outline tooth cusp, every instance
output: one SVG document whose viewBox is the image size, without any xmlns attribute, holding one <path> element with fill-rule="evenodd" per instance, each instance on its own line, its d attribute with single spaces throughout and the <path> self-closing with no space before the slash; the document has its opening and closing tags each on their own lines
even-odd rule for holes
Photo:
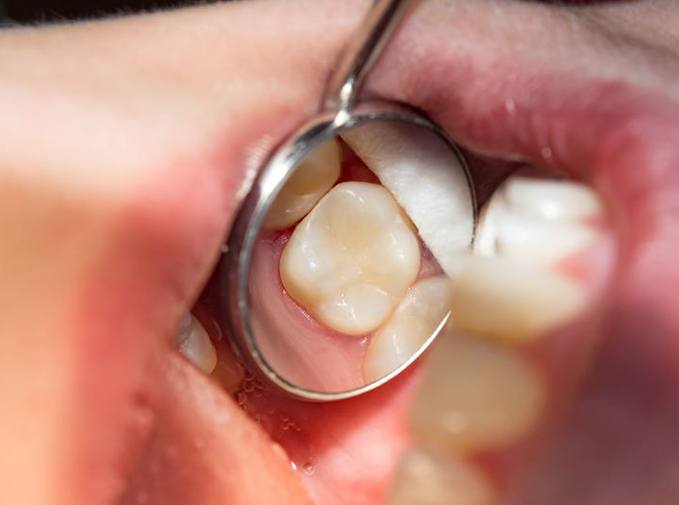
<svg viewBox="0 0 679 505">
<path fill-rule="evenodd" d="M 519 262 L 546 267 L 584 250 L 594 242 L 601 233 L 589 221 L 601 216 L 602 206 L 596 194 L 584 185 L 575 182 L 532 178 L 521 176 L 511 176 L 495 192 L 480 214 L 474 245 L 474 253 L 487 256 L 500 256 Z"/>
<path fill-rule="evenodd" d="M 339 184 L 327 193 L 294 230 L 282 253 L 280 263 L 280 276 L 287 293 L 317 320 L 335 330 L 352 335 L 366 334 L 379 326 L 389 315 L 407 289 L 416 280 L 420 263 L 419 243 L 395 200 L 385 188 L 371 183 L 348 182 Z"/>
</svg>

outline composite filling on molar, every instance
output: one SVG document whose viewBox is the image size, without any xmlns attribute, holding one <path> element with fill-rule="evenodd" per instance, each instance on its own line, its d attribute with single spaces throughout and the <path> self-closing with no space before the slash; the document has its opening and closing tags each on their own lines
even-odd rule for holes
<svg viewBox="0 0 679 505">
<path fill-rule="evenodd" d="M 322 357 L 327 358 L 327 369 L 342 376 L 344 390 L 372 382 L 388 374 L 410 359 L 435 331 L 448 314 L 451 292 L 448 275 L 454 271 L 457 257 L 470 248 L 473 229 L 473 200 L 466 173 L 450 147 L 432 132 L 407 125 L 375 123 L 353 129 L 317 148 L 294 172 L 269 210 L 259 242 L 275 263 L 283 297 L 295 303 L 283 302 L 269 313 L 287 312 L 287 321 L 278 313 L 278 327 L 295 328 L 287 332 L 286 344 L 272 344 L 264 350 L 270 354 L 308 355 L 297 362 L 297 371 Z M 261 275 L 259 282 L 271 282 L 271 275 Z M 259 300 L 266 296 L 263 288 L 256 292 Z M 326 387 L 341 389 L 339 383 L 331 385 L 324 379 Z M 267 268 L 255 259 L 255 267 Z"/>
</svg>

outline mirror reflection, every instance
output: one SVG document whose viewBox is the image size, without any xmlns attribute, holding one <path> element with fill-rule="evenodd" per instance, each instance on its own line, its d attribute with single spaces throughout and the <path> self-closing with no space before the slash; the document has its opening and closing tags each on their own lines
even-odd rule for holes
<svg viewBox="0 0 679 505">
<path fill-rule="evenodd" d="M 432 130 L 405 123 L 374 121 L 349 130 L 313 149 L 297 166 L 270 207 L 255 249 L 249 286 L 253 328 L 261 354 L 276 372 L 291 384 L 311 390 L 333 393 L 355 389 L 383 378 L 415 357 L 447 319 L 452 291 L 450 280 L 458 257 L 470 247 L 473 230 L 473 199 L 465 169 L 448 143 Z"/>
</svg>

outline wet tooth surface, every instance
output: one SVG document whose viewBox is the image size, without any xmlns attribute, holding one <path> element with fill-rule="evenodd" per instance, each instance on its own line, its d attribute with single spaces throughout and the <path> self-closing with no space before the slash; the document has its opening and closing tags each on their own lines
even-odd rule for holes
<svg viewBox="0 0 679 505">
<path fill-rule="evenodd" d="M 545 398 L 544 386 L 536 370 L 513 349 L 457 334 L 447 330 L 437 341 L 432 349 L 429 366 L 425 374 L 424 382 L 411 410 L 411 428 L 421 447 L 452 453 L 481 450 L 507 446 L 517 441 L 534 427 L 542 411 Z"/>
<path fill-rule="evenodd" d="M 456 327 L 474 334 L 495 339 L 516 342 L 533 340 L 575 316 L 584 306 L 586 294 L 583 288 L 575 282 L 549 270 L 537 270 L 529 266 L 506 259 L 476 256 L 467 256 L 462 261 L 462 266 L 453 284 L 454 292 L 451 309 L 452 319 Z"/>
<path fill-rule="evenodd" d="M 491 485 L 477 469 L 456 458 L 449 458 L 418 450 L 409 452 L 402 460 L 393 480 L 388 502 L 389 505 L 490 505 L 493 501 L 493 491 Z"/>
<path fill-rule="evenodd" d="M 592 190 L 578 183 L 531 178 L 520 176 L 512 176 L 499 187 L 481 212 L 474 242 L 474 253 L 487 256 L 499 256 L 534 265 L 549 266 L 560 260 L 582 251 L 594 243 L 601 233 L 593 224 L 586 221 L 602 215 L 602 207 L 598 198 Z"/>
<path fill-rule="evenodd" d="M 603 212 L 603 207 L 599 198 L 593 190 L 580 183 L 570 181 L 541 179 L 518 176 L 512 176 L 506 181 L 504 190 L 507 204 L 517 209 L 523 209 L 547 219 L 554 220 L 580 220 L 595 217 Z"/>
<path fill-rule="evenodd" d="M 186 358 L 205 373 L 210 374 L 215 368 L 217 364 L 217 354 L 214 346 L 208 334 L 203 326 L 194 316 L 189 314 L 182 322 L 176 338 L 178 349 Z"/>
<path fill-rule="evenodd" d="M 373 330 L 386 320 L 407 289 L 416 279 L 420 264 L 420 251 L 417 237 L 407 224 L 397 203 L 386 189 L 376 184 L 355 182 L 347 182 L 335 186 L 318 204 L 295 229 L 281 255 L 280 272 L 282 282 L 289 295 L 320 322 L 338 331 L 352 335 L 360 335 Z"/>
<path fill-rule="evenodd" d="M 393 371 L 406 361 L 422 346 L 438 327 L 450 310 L 452 291 L 450 279 L 445 276 L 436 276 L 420 280 L 410 288 L 401 303 L 387 322 L 371 338 L 364 361 L 364 375 L 366 382 L 372 382 Z"/>
<path fill-rule="evenodd" d="M 317 148 L 304 160 L 286 183 L 269 210 L 264 222 L 264 227 L 268 229 L 285 229 L 302 219 L 334 184 L 340 175 L 341 159 L 341 152 L 336 139 L 331 139 Z"/>
<path fill-rule="evenodd" d="M 342 134 L 345 141 L 377 176 L 381 182 L 394 196 L 415 224 L 423 241 L 446 273 L 451 276 L 456 272 L 458 256 L 469 249 L 473 235 L 474 203 L 465 171 L 457 158 L 448 146 L 438 137 L 428 130 L 403 124 L 382 122 L 367 124 Z"/>
</svg>

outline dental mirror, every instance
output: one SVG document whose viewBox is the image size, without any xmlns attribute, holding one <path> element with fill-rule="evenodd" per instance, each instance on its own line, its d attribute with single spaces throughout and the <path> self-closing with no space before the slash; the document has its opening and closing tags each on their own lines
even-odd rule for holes
<svg viewBox="0 0 679 505">
<path fill-rule="evenodd" d="M 386 102 L 360 102 L 356 99 L 360 84 L 393 30 L 406 13 L 408 0 L 376 1 L 330 80 L 322 111 L 284 141 L 261 167 L 233 225 L 219 269 L 220 291 L 234 350 L 245 363 L 280 390 L 299 399 L 327 401 L 353 397 L 379 387 L 403 371 L 423 353 L 441 331 L 450 316 L 451 276 L 454 272 L 457 258 L 471 247 L 475 218 L 475 198 L 464 158 L 442 130 L 420 114 L 404 106 Z"/>
</svg>

